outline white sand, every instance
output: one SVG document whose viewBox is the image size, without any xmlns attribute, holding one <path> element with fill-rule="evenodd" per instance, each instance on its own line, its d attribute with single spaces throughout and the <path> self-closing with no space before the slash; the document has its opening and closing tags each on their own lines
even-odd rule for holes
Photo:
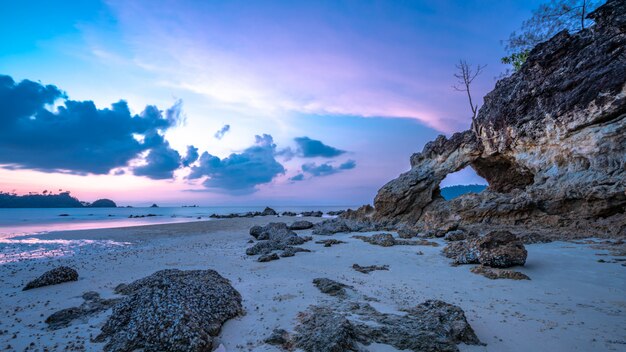
<svg viewBox="0 0 626 352">
<path fill-rule="evenodd" d="M 531 277 L 532 281 L 490 280 L 469 272 L 470 266 L 450 267 L 448 259 L 439 254 L 442 247 L 410 246 L 378 247 L 350 237 L 354 234 L 339 234 L 331 237 L 349 242 L 328 248 L 311 241 L 302 246 L 315 251 L 261 264 L 245 254 L 250 226 L 278 220 L 274 218 L 254 218 L 149 226 L 132 228 L 65 232 L 38 236 L 47 240 L 107 240 L 132 243 L 125 246 L 105 246 L 86 244 L 74 248 L 62 257 L 26 260 L 0 265 L 0 294 L 2 313 L 0 320 L 0 349 L 24 351 L 32 342 L 31 350 L 63 350 L 72 342 L 75 350 L 100 350 L 103 344 L 93 344 L 88 340 L 98 334 L 100 326 L 110 311 L 101 314 L 85 322 L 76 322 L 66 329 L 48 331 L 44 319 L 59 309 L 80 305 L 82 292 L 93 290 L 105 297 L 113 297 L 113 288 L 120 283 L 133 281 L 165 268 L 192 269 L 213 269 L 229 279 L 242 296 L 247 315 L 224 324 L 220 338 L 227 351 L 278 351 L 274 347 L 261 343 L 275 327 L 292 330 L 297 313 L 309 305 L 332 299 L 318 292 L 311 283 L 313 278 L 326 277 L 352 285 L 360 292 L 381 301 L 373 304 L 380 311 L 393 312 L 431 298 L 441 299 L 462 307 L 478 336 L 488 346 L 460 346 L 461 351 L 626 351 L 626 268 L 618 263 L 598 263 L 599 258 L 609 259 L 605 251 L 595 250 L 586 245 L 563 242 L 529 245 L 527 266 L 519 270 Z M 21 288 L 31 279 L 58 265 L 70 265 L 79 270 L 80 281 L 21 292 Z M 350 268 L 355 262 L 361 265 L 388 264 L 391 270 L 362 274 Z M 388 346 L 372 345 L 370 351 L 394 351 Z M 329 237 L 315 235 L 315 240 Z M 294 218 L 281 218 L 288 223 Z M 311 231 L 298 231 L 306 236 Z"/>
</svg>

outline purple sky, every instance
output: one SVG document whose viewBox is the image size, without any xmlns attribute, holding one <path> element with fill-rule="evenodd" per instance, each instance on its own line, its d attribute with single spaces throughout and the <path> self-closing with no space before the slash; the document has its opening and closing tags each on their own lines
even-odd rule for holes
<svg viewBox="0 0 626 352">
<path fill-rule="evenodd" d="M 498 62 L 504 51 L 500 41 L 507 38 L 540 2 L 536 1 L 149 1 L 110 0 L 58 4 L 11 2 L 0 15 L 0 74 L 10 77 L 0 89 L 0 124 L 7 122 L 5 142 L 0 142 L 0 190 L 24 192 L 63 188 L 86 200 L 105 196 L 131 205 L 158 202 L 165 204 L 334 204 L 345 205 L 370 203 L 378 188 L 408 168 L 409 156 L 438 134 L 448 134 L 468 128 L 470 122 L 466 96 L 453 90 L 455 65 L 459 59 L 489 65 L 473 86 L 477 100 L 494 87 L 495 79 L 507 68 Z M 66 103 L 64 95 L 57 96 L 53 106 L 41 101 L 37 109 L 19 114 L 14 111 L 33 104 L 41 89 L 18 85 L 23 79 L 57 87 L 72 101 L 92 101 L 95 105 L 89 118 L 83 104 Z M 481 183 L 472 172 L 451 176 L 446 184 Z M 155 105 L 163 112 L 147 125 L 148 105 Z M 128 110 L 102 110 L 121 100 L 127 101 Z M 198 161 L 189 152 L 188 145 L 197 149 Z M 165 111 L 175 105 L 171 116 Z"/>
</svg>

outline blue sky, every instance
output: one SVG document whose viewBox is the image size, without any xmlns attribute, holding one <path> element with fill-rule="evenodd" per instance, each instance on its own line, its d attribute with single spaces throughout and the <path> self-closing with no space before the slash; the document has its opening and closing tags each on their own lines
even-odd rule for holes
<svg viewBox="0 0 626 352">
<path fill-rule="evenodd" d="M 452 90 L 454 66 L 460 59 L 489 66 L 476 82 L 474 96 L 481 97 L 495 86 L 495 79 L 507 68 L 498 62 L 504 51 L 500 41 L 507 38 L 540 2 L 527 1 L 112 1 L 21 2 L 4 0 L 0 20 L 0 73 L 15 82 L 4 86 L 6 96 L 17 96 L 19 82 L 26 79 L 43 86 L 54 85 L 73 102 L 93 102 L 90 118 L 60 95 L 52 107 L 42 105 L 27 115 L 13 117 L 30 126 L 5 130 L 13 136 L 40 136 L 31 142 L 0 142 L 0 189 L 22 192 L 64 188 L 87 200 L 104 196 L 135 204 L 152 202 L 214 204 L 357 204 L 370 202 L 380 186 L 409 167 L 409 156 L 439 134 L 448 134 L 468 128 L 470 115 L 464 95 Z M 303 153 L 302 138 L 343 153 Z M 109 117 L 112 104 L 124 99 L 129 110 L 116 116 L 116 127 Z M 452 177 L 447 183 L 475 183 L 481 180 L 468 171 Z M 146 106 L 156 106 L 162 113 L 151 117 L 156 125 L 145 126 Z M 50 128 L 45 119 L 57 120 L 55 136 L 45 135 Z M 87 162 L 101 157 L 109 162 L 96 169 Z M 11 98 L 3 104 L 12 105 L 33 103 Z M 176 117 L 170 120 L 166 112 L 175 105 Z M 199 158 L 189 158 L 190 145 Z M 0 121 L 12 115 L 0 112 Z M 126 157 L 105 157 L 107 152 Z"/>
</svg>

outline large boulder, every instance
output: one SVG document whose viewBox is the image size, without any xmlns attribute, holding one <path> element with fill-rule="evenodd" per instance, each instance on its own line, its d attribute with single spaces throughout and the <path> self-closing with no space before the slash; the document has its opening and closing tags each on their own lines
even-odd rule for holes
<svg viewBox="0 0 626 352">
<path fill-rule="evenodd" d="M 240 294 L 231 285 L 229 281 L 212 270 L 194 270 L 184 271 L 173 269 L 159 271 L 147 277 L 126 285 L 120 285 L 116 291 L 127 296 L 113 308 L 113 312 L 102 328 L 101 334 L 96 338 L 97 343 L 107 341 L 103 350 L 113 352 L 124 352 L 140 349 L 147 352 L 154 351 L 184 351 L 197 352 L 211 351 L 213 347 L 213 340 L 219 333 L 224 322 L 243 313 Z"/>
<path fill-rule="evenodd" d="M 292 223 L 289 227 L 290 230 L 303 230 L 312 228 L 314 225 L 312 222 L 304 220 L 299 220 L 301 221 L 296 221 Z"/>
<path fill-rule="evenodd" d="M 24 291 L 36 288 L 68 282 L 77 281 L 79 276 L 77 271 L 70 267 L 65 266 L 61 266 L 46 272 L 39 277 L 29 282 L 23 289 Z"/>
</svg>

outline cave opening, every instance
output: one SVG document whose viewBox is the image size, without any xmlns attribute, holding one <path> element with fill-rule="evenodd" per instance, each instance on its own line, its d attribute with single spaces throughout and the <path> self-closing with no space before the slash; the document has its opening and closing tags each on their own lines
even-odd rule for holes
<svg viewBox="0 0 626 352">
<path fill-rule="evenodd" d="M 479 176 L 471 166 L 466 166 L 466 167 L 458 171 L 449 174 L 439 183 L 439 193 L 444 199 L 449 200 L 456 198 L 464 194 L 471 193 L 478 193 L 484 190 L 490 184 L 483 177 Z"/>
</svg>

